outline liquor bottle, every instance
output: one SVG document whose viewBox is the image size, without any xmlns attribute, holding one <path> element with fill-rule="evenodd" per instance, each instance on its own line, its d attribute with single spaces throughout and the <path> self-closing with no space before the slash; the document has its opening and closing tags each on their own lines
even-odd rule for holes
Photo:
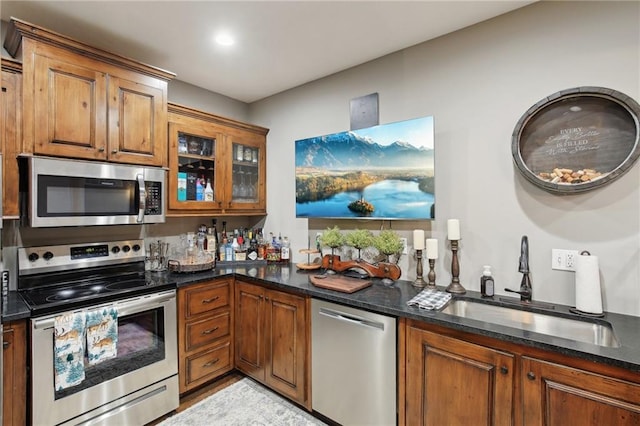
<svg viewBox="0 0 640 426">
<path fill-rule="evenodd" d="M 215 252 L 218 259 L 216 260 L 220 260 L 218 251 L 219 241 L 217 229 L 217 219 L 212 219 L 212 225 L 211 232 L 213 235 L 214 244 L 216 248 Z"/>
<path fill-rule="evenodd" d="M 206 251 L 210 254 L 215 258 L 217 257 L 217 237 L 215 236 L 216 232 L 215 231 L 215 227 L 211 228 L 208 228 L 207 232 L 206 243 Z"/>
<path fill-rule="evenodd" d="M 205 186 L 204 193 L 204 200 L 207 201 L 213 201 L 214 199 L 214 193 L 212 188 L 211 185 L 210 179 L 207 179 L 206 188 Z"/>
<path fill-rule="evenodd" d="M 219 261 L 223 262 L 229 260 L 226 256 L 227 252 L 226 248 L 227 246 L 227 241 L 226 237 L 223 237 L 221 241 L 222 241 L 220 245 L 219 244 L 218 255 Z"/>
<path fill-rule="evenodd" d="M 258 244 L 255 233 L 250 233 L 250 237 L 249 248 L 247 254 L 247 258 L 250 260 L 257 260 L 258 258 Z"/>
<path fill-rule="evenodd" d="M 266 246 L 261 228 L 257 228 L 259 229 L 256 232 L 257 247 L 258 253 L 258 260 L 262 260 L 266 259 Z"/>
<path fill-rule="evenodd" d="M 223 221 L 222 224 L 222 230 L 221 239 L 228 239 L 227 231 L 226 226 L 227 222 L 225 221 Z"/>
<path fill-rule="evenodd" d="M 227 261 L 233 261 L 235 260 L 235 256 L 234 243 L 237 244 L 237 241 L 234 237 L 233 242 L 228 242 L 226 248 L 226 255 Z"/>
<path fill-rule="evenodd" d="M 204 188 L 202 184 L 202 180 L 198 178 L 196 181 L 196 201 L 203 201 L 204 199 Z"/>
<path fill-rule="evenodd" d="M 289 263 L 290 261 L 290 243 L 288 237 L 285 236 L 283 240 L 282 245 L 280 249 L 281 256 L 280 257 L 281 263 Z"/>
</svg>

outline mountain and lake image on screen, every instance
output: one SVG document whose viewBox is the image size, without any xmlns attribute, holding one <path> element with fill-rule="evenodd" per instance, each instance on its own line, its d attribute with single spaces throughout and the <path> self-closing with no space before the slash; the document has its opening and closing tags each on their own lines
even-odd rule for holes
<svg viewBox="0 0 640 426">
<path fill-rule="evenodd" d="M 295 141 L 296 213 L 297 218 L 390 219 L 420 220 L 434 218 L 435 195 L 434 140 L 433 116 L 429 116 L 361 129 L 308 138 Z"/>
</svg>

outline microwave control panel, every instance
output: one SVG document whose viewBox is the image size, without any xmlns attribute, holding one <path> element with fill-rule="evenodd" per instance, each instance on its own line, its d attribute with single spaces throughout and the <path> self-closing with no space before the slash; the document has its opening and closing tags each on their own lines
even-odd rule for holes
<svg viewBox="0 0 640 426">
<path fill-rule="evenodd" d="M 146 194 L 146 198 L 145 215 L 162 215 L 162 182 L 145 182 Z"/>
</svg>

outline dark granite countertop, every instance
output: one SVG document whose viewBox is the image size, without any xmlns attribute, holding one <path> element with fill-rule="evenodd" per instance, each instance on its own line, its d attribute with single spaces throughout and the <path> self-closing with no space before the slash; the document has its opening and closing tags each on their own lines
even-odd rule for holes
<svg viewBox="0 0 640 426">
<path fill-rule="evenodd" d="M 191 284 L 227 276 L 234 276 L 241 279 L 279 289 L 293 291 L 313 297 L 396 317 L 404 317 L 507 341 L 562 353 L 596 362 L 625 368 L 640 373 L 640 317 L 611 313 L 606 313 L 604 317 L 595 321 L 603 321 L 611 324 L 622 347 L 602 347 L 490 323 L 463 318 L 435 311 L 430 311 L 408 306 L 407 302 L 422 290 L 407 281 L 399 280 L 389 287 L 385 286 L 380 279 L 374 279 L 371 286 L 351 294 L 320 288 L 310 283 L 309 277 L 319 271 L 301 271 L 293 266 L 283 266 L 257 262 L 253 264 L 229 264 L 219 263 L 214 270 L 186 274 L 164 273 L 150 273 L 153 279 L 168 283 L 175 282 L 178 288 Z M 30 317 L 29 310 L 16 292 L 10 292 L 3 310 L 3 322 Z M 576 319 L 584 319 L 568 311 L 570 307 L 562 305 L 554 305 L 554 315 L 564 316 Z M 496 296 L 489 303 L 506 305 L 510 307 L 519 303 L 517 298 Z M 479 293 L 468 290 L 461 298 L 482 300 Z"/>
</svg>

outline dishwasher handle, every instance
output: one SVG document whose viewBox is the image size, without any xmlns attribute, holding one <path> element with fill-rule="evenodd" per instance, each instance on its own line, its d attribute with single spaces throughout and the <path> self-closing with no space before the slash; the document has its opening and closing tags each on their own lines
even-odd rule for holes
<svg viewBox="0 0 640 426">
<path fill-rule="evenodd" d="M 322 307 L 319 310 L 319 314 L 330 318 L 370 328 L 378 329 L 384 331 L 384 324 L 379 322 L 368 320 L 367 319 L 355 316 L 345 313 Z"/>
</svg>

